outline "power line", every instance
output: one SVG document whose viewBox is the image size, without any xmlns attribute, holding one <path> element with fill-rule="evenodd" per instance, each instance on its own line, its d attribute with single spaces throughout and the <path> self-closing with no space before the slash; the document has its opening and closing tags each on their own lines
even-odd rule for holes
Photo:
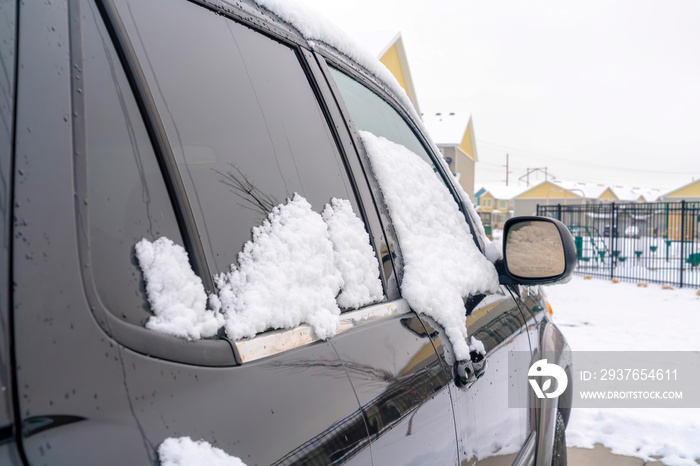
<svg viewBox="0 0 700 466">
<path fill-rule="evenodd" d="M 533 157 L 570 164 L 581 165 L 593 168 L 604 168 L 608 170 L 613 170 L 636 173 L 658 174 L 677 175 L 687 175 L 690 171 L 676 171 L 653 169 L 647 169 L 635 168 L 630 166 L 626 167 L 614 166 L 605 164 L 586 161 L 574 160 L 567 158 L 552 156 L 516 148 L 502 144 L 494 143 L 488 141 L 476 140 L 480 144 L 486 144 L 500 147 L 525 154 Z M 480 162 L 477 163 L 491 164 L 488 162 Z M 495 152 L 498 149 L 488 149 Z"/>
</svg>

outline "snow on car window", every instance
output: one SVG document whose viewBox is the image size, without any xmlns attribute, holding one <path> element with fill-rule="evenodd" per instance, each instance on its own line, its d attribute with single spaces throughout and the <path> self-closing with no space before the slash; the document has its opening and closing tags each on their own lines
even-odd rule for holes
<svg viewBox="0 0 700 466">
<path fill-rule="evenodd" d="M 350 36 L 322 15 L 306 5 L 294 0 L 253 0 L 260 6 L 270 11 L 298 30 L 301 35 L 313 45 L 313 41 L 329 45 L 363 67 L 381 82 L 390 90 L 412 117 L 412 121 L 421 129 L 422 133 L 430 138 L 423 122 L 416 111 L 406 92 L 391 72 L 372 53 Z M 482 223 L 475 210 L 470 196 L 462 191 L 463 198 L 480 236 L 486 245 L 489 241 L 486 236 Z M 446 162 L 441 156 L 438 161 L 449 172 Z M 439 153 L 436 145 L 431 142 L 434 152 Z M 225 2 L 231 2 L 231 0 L 221 0 Z"/>
<path fill-rule="evenodd" d="M 356 216 L 349 201 L 335 198 L 324 209 L 322 216 L 327 225 L 330 238 L 333 245 L 336 266 L 340 272 L 344 282 L 337 300 L 338 304 L 341 308 L 348 309 L 356 308 L 379 301 L 383 295 L 382 285 L 379 279 L 379 266 L 375 253 L 370 244 L 368 235 L 361 220 Z"/>
<path fill-rule="evenodd" d="M 207 298 L 201 279 L 194 273 L 189 263 L 187 254 L 183 247 L 175 244 L 167 238 L 163 237 L 153 242 L 143 239 L 135 245 L 135 252 L 146 283 L 147 297 L 154 315 L 149 318 L 146 327 L 152 330 L 193 340 L 214 336 L 223 323 L 223 317 L 219 313 L 206 310 Z"/>
<path fill-rule="evenodd" d="M 340 308 L 349 309 L 360 307 L 382 300 L 383 291 L 379 275 L 379 264 L 362 221 L 356 216 L 348 199 L 332 199 L 320 216 L 305 199 L 297 193 L 291 201 L 276 206 L 261 225 L 252 229 L 253 239 L 246 243 L 229 272 L 214 276 L 220 293 L 210 295 L 208 311 L 206 294 L 201 281 L 193 272 L 184 248 L 164 237 L 152 243 L 144 238 L 134 248 L 145 278 L 148 299 L 155 315 L 147 323 L 147 328 L 192 340 L 215 335 L 218 328 L 224 325 L 228 336 L 235 341 L 272 329 L 293 328 L 303 323 L 310 324 L 318 338 L 327 339 L 334 335 L 339 325 Z"/>
<path fill-rule="evenodd" d="M 466 319 L 463 298 L 473 294 L 496 291 L 498 284 L 498 277 L 494 267 L 479 251 L 474 242 L 465 219 L 447 188 L 434 175 L 430 166 L 417 155 L 402 146 L 362 130 L 360 134 L 370 159 L 372 168 L 385 199 L 402 251 L 404 266 L 404 274 L 401 286 L 402 294 L 414 310 L 430 316 L 443 326 L 458 360 L 469 359 L 469 346 L 467 342 Z"/>
<path fill-rule="evenodd" d="M 168 438 L 163 441 L 158 448 L 158 453 L 161 466 L 187 466 L 196 465 L 219 466 L 247 466 L 240 458 L 229 455 L 222 450 L 213 446 L 204 440 L 194 441 L 189 437 L 181 437 L 179 438 Z"/>
<path fill-rule="evenodd" d="M 329 238 L 327 227 L 322 218 L 303 197 L 297 194 L 287 203 L 274 208 L 262 225 L 253 228 L 253 239 L 246 244 L 238 256 L 238 266 L 232 265 L 230 272 L 220 274 L 216 277 L 222 309 L 226 317 L 226 333 L 234 340 L 253 336 L 270 328 L 292 328 L 304 323 L 310 323 L 318 338 L 325 339 L 334 335 L 338 327 L 340 310 L 335 299 L 342 285 L 342 277 L 335 265 L 333 246 Z"/>
</svg>

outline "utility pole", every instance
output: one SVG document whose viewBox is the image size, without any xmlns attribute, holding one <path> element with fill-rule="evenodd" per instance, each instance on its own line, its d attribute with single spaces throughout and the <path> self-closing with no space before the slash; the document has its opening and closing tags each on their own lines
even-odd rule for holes
<svg viewBox="0 0 700 466">
<path fill-rule="evenodd" d="M 507 152 L 506 157 L 506 179 L 505 183 L 507 187 L 508 186 L 509 176 L 509 155 Z"/>
</svg>

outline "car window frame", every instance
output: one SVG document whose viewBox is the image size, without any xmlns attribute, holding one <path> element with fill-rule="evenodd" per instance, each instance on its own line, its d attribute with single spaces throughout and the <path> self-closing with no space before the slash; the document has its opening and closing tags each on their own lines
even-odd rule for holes
<svg viewBox="0 0 700 466">
<path fill-rule="evenodd" d="M 350 66 L 342 54 L 333 48 L 324 44 L 318 44 L 314 49 L 322 69 L 340 107 L 349 130 L 353 135 L 354 145 L 363 163 L 365 171 L 373 181 L 371 185 L 375 191 L 380 190 L 368 164 L 368 158 L 363 145 L 360 141 L 359 132 L 349 111 L 343 100 L 341 92 L 331 74 L 330 67 L 336 68 L 364 86 L 383 100 L 395 110 L 425 149 L 437 171 L 438 175 L 448 189 L 463 215 L 469 227 L 474 242 L 481 253 L 485 254 L 485 246 L 476 226 L 477 219 L 473 218 L 469 208 L 465 204 L 469 199 L 465 200 L 455 185 L 456 181 L 447 168 L 441 154 L 437 148 L 414 120 L 410 113 L 388 87 L 367 70 L 357 65 Z M 397 251 L 400 249 L 380 191 L 375 193 L 375 199 L 381 200 L 379 206 L 386 219 L 387 231 L 391 232 Z M 399 259 L 397 266 L 401 277 L 403 266 Z"/>
<path fill-rule="evenodd" d="M 74 166 L 76 197 L 76 216 L 80 233 L 78 240 L 84 287 L 94 317 L 102 330 L 121 344 L 140 353 L 165 360 L 201 366 L 226 367 L 241 365 L 243 361 L 239 347 L 243 343 L 229 340 L 222 332 L 214 339 L 187 341 L 180 338 L 151 331 L 143 327 L 123 321 L 101 304 L 90 268 L 89 239 L 87 231 L 88 212 L 84 200 L 87 195 L 87 169 L 80 157 L 76 157 Z M 196 273 L 203 281 L 207 290 L 215 290 L 211 269 L 207 264 L 192 212 L 171 147 L 143 73 L 116 8 L 111 0 L 88 0 L 96 5 L 129 83 L 131 92 L 139 108 L 141 118 L 147 130 L 165 182 L 171 197 L 171 204 L 178 218 L 183 239 Z M 259 19 L 243 8 L 223 8 L 197 0 L 186 0 L 196 5 L 216 12 L 292 49 L 297 57 L 331 133 L 341 158 L 344 170 L 356 198 L 361 218 L 369 233 L 371 246 L 381 262 L 380 245 L 386 237 L 363 173 L 349 135 L 337 121 L 342 115 L 310 46 L 300 36 L 267 19 Z M 85 153 L 86 132 L 83 96 L 79 84 L 82 67 L 74 57 L 82 58 L 82 40 L 80 0 L 72 0 L 69 7 L 71 43 L 72 83 L 71 95 L 74 112 L 73 139 L 76 153 Z M 380 277 L 384 293 L 383 301 L 356 309 L 345 310 L 340 319 L 352 319 L 358 312 L 364 316 L 368 312 L 384 315 L 390 302 L 399 295 L 393 260 L 388 274 L 380 262 Z M 298 330 L 303 325 L 294 329 L 274 330 L 261 333 L 245 342 L 250 342 L 261 336 L 269 339 L 270 335 Z M 301 346 L 296 344 L 270 352 L 267 356 Z M 316 342 L 317 338 L 307 338 L 301 345 Z"/>
<path fill-rule="evenodd" d="M 71 80 L 71 104 L 73 108 L 72 131 L 75 156 L 73 162 L 77 230 L 79 232 L 77 240 L 83 285 L 92 314 L 101 329 L 120 344 L 137 352 L 164 360 L 201 366 L 227 367 L 241 364 L 236 346 L 223 339 L 200 340 L 193 343 L 180 338 L 156 332 L 122 320 L 104 306 L 99 296 L 91 266 L 88 201 L 87 159 L 79 154 L 85 154 L 87 132 L 84 97 L 81 86 L 83 63 L 81 16 L 82 12 L 81 0 L 71 0 L 69 5 L 70 58 L 72 79 Z M 134 70 L 128 47 L 123 46 L 124 37 L 120 36 L 119 25 L 114 23 L 107 2 L 93 1 L 97 9 L 129 82 L 129 89 L 139 109 L 139 115 L 146 129 L 170 197 L 171 204 L 177 218 L 185 245 L 196 273 L 207 286 L 208 269 L 202 267 L 191 244 L 200 241 L 188 231 L 186 215 L 183 215 L 183 204 L 178 199 L 185 191 L 179 192 L 170 171 L 161 134 L 158 133 L 157 123 L 153 121 L 154 108 L 148 106 L 148 100 L 144 98 L 143 82 L 139 82 L 138 72 Z M 197 272 L 198 270 L 207 270 L 207 277 Z"/>
</svg>

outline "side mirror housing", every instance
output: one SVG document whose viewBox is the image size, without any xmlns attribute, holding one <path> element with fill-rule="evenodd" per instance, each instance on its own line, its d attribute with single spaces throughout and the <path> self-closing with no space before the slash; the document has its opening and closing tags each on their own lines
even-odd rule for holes
<svg viewBox="0 0 700 466">
<path fill-rule="evenodd" d="M 503 259 L 497 261 L 496 266 L 499 273 L 501 284 L 536 285 L 562 283 L 569 281 L 577 262 L 577 253 L 574 239 L 566 226 L 558 220 L 546 217 L 524 216 L 509 219 L 504 225 L 503 238 Z"/>
</svg>

